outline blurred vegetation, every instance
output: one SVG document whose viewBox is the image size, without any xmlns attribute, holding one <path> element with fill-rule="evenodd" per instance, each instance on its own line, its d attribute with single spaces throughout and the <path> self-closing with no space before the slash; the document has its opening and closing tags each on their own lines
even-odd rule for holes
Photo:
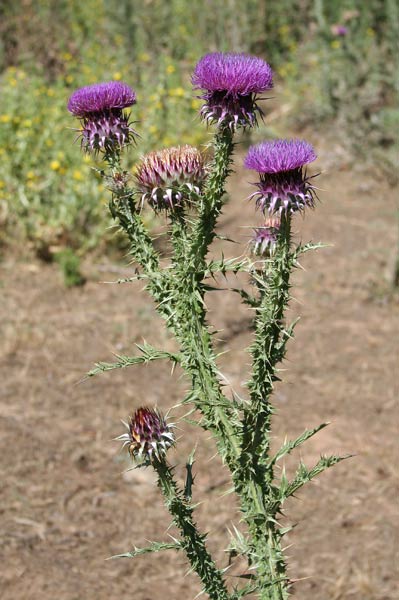
<svg viewBox="0 0 399 600">
<path fill-rule="evenodd" d="M 215 50 L 252 52 L 265 58 L 275 70 L 277 81 L 282 81 L 281 104 L 287 107 L 287 116 L 298 128 L 310 125 L 314 128 L 326 119 L 334 122 L 336 132 L 351 143 L 355 151 L 365 157 L 375 156 L 388 174 L 393 172 L 395 132 L 399 125 L 397 58 L 399 54 L 398 9 L 396 0 L 281 0 L 277 2 L 256 0 L 127 0 L 2 0 L 0 7 L 0 161 L 0 207 L 1 243 L 7 244 L 17 239 L 26 242 L 42 258 L 49 260 L 66 247 L 72 247 L 75 257 L 110 242 L 112 236 L 104 233 L 108 218 L 104 209 L 106 194 L 100 179 L 90 171 L 96 165 L 89 156 L 82 157 L 72 142 L 74 135 L 69 129 L 77 126 L 66 110 L 66 101 L 75 88 L 99 81 L 124 80 L 136 89 L 139 98 L 132 115 L 142 139 L 129 155 L 130 169 L 136 157 L 152 148 L 185 142 L 195 144 L 206 143 L 208 134 L 197 118 L 200 103 L 191 89 L 190 74 L 198 58 L 204 53 Z"/>
</svg>

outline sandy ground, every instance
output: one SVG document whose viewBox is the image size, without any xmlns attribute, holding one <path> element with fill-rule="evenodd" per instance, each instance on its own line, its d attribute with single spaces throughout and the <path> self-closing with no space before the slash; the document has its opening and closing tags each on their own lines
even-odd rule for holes
<svg viewBox="0 0 399 600">
<path fill-rule="evenodd" d="M 200 589 L 195 575 L 189 573 L 184 557 L 173 552 L 130 560 L 104 561 L 108 556 L 147 544 L 145 540 L 167 540 L 169 521 L 150 469 L 125 472 L 128 463 L 111 438 L 123 432 L 119 421 L 143 403 L 157 403 L 164 411 L 175 405 L 183 396 L 187 383 L 165 363 L 116 371 L 76 384 L 96 360 L 112 360 L 112 352 L 133 354 L 133 344 L 144 339 L 165 348 L 173 348 L 140 284 L 115 285 L 98 283 L 130 274 L 127 264 L 96 260 L 83 265 L 88 280 L 85 287 L 65 290 L 57 266 L 13 258 L 9 253 L 0 265 L 3 299 L 0 308 L 1 345 L 0 436 L 1 461 L 0 520 L 1 552 L 0 583 L 2 600 L 106 600 L 131 597 L 136 600 L 193 599 Z M 290 576 L 297 580 L 293 593 L 299 600 L 395 600 L 398 557 L 397 433 L 398 303 L 389 290 L 388 276 L 393 264 L 396 235 L 394 192 L 370 174 L 349 170 L 345 162 L 324 151 L 318 164 L 330 171 L 320 179 L 323 200 L 316 211 L 296 221 L 297 240 L 321 240 L 332 245 L 303 259 L 304 270 L 296 271 L 291 314 L 302 316 L 284 366 L 283 381 L 276 390 L 275 444 L 325 420 L 332 423 L 289 461 L 288 468 L 300 458 L 311 465 L 321 453 L 351 453 L 357 456 L 331 469 L 286 505 L 286 522 L 299 524 L 287 538 Z M 198 509 L 198 520 L 210 533 L 210 544 L 222 566 L 226 564 L 227 527 L 238 517 L 233 497 L 222 495 L 229 486 L 227 473 L 214 457 L 214 441 L 182 422 L 181 440 L 170 456 L 179 478 L 183 478 L 185 458 L 198 440 L 195 499 L 202 502 Z M 209 296 L 210 320 L 221 332 L 218 348 L 230 351 L 221 359 L 221 371 L 239 393 L 248 374 L 249 314 L 232 292 Z M 220 232 L 238 240 L 242 246 L 226 245 L 225 255 L 244 253 L 250 225 L 261 222 L 247 202 L 249 173 L 238 173 L 230 183 L 232 198 L 221 221 Z M 174 419 L 183 413 L 180 409 L 173 409 Z"/>
</svg>

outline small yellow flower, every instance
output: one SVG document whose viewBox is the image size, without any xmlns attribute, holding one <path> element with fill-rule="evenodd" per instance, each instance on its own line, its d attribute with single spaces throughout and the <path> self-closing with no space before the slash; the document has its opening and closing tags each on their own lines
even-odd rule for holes
<svg viewBox="0 0 399 600">
<path fill-rule="evenodd" d="M 79 170 L 75 169 L 73 172 L 73 178 L 78 181 L 82 181 L 84 178 L 82 172 Z"/>
<path fill-rule="evenodd" d="M 0 189 L 3 189 L 5 186 L 5 182 L 2 180 L 0 180 Z"/>
<path fill-rule="evenodd" d="M 57 154 L 57 158 L 61 160 L 63 160 L 65 157 L 65 153 L 62 151 L 58 151 Z"/>
<path fill-rule="evenodd" d="M 71 53 L 67 52 L 63 52 L 65 53 L 61 54 L 61 58 L 66 61 L 68 61 L 72 60 L 73 57 Z"/>
<path fill-rule="evenodd" d="M 166 71 L 169 74 L 171 74 L 175 72 L 175 70 L 176 70 L 174 65 L 171 64 L 167 66 Z"/>
<path fill-rule="evenodd" d="M 285 66 L 283 66 L 278 69 L 278 74 L 283 78 L 287 76 L 288 72 Z"/>
<path fill-rule="evenodd" d="M 71 75 L 67 75 L 65 78 L 66 83 L 70 84 L 74 81 L 74 77 Z"/>
<path fill-rule="evenodd" d="M 338 40 L 333 40 L 331 43 L 331 48 L 335 49 L 339 49 L 341 46 L 341 42 Z"/>
<path fill-rule="evenodd" d="M 47 96 L 52 97 L 56 94 L 55 93 L 54 89 L 50 88 L 48 89 L 47 90 Z"/>
<path fill-rule="evenodd" d="M 282 37 L 286 36 L 289 33 L 290 29 L 288 25 L 283 25 L 279 27 L 278 32 Z"/>
<path fill-rule="evenodd" d="M 201 100 L 196 98 L 191 101 L 191 108 L 195 110 L 197 110 L 201 107 L 202 103 L 202 101 Z"/>
<path fill-rule="evenodd" d="M 7 114 L 4 114 L 0 116 L 0 122 L 5 123 L 9 123 L 11 120 L 11 116 Z"/>
<path fill-rule="evenodd" d="M 61 164 L 58 160 L 54 160 L 50 162 L 50 168 L 54 171 L 58 171 L 60 169 L 61 165 Z"/>
<path fill-rule="evenodd" d="M 46 139 L 45 144 L 46 142 L 46 146 L 50 148 L 50 146 L 51 148 L 54 144 L 53 140 L 49 139 Z"/>
<path fill-rule="evenodd" d="M 366 31 L 366 35 L 369 37 L 373 37 L 375 36 L 375 32 L 370 26 Z"/>
<path fill-rule="evenodd" d="M 152 134 L 154 134 L 158 131 L 156 126 L 155 125 L 151 125 L 149 128 L 149 132 Z"/>
<path fill-rule="evenodd" d="M 62 174 L 62 175 L 66 173 L 66 169 L 64 167 L 60 167 L 59 169 L 59 173 Z"/>
<path fill-rule="evenodd" d="M 32 120 L 28 119 L 25 119 L 22 124 L 25 128 L 31 128 L 32 126 Z"/>
<path fill-rule="evenodd" d="M 139 54 L 138 58 L 141 62 L 145 62 L 146 63 L 150 61 L 150 56 L 149 54 L 144 52 L 144 53 Z"/>
<path fill-rule="evenodd" d="M 11 78 L 9 81 L 10 85 L 13 87 L 15 87 L 17 84 L 17 80 L 15 78 Z"/>
<path fill-rule="evenodd" d="M 169 94 L 170 96 L 175 97 L 184 97 L 185 95 L 185 90 L 181 87 L 176 87 L 178 88 L 174 88 L 170 89 Z"/>
<path fill-rule="evenodd" d="M 26 178 L 29 180 L 31 180 L 35 179 L 36 176 L 34 171 L 33 170 L 29 170 L 26 174 Z"/>
<path fill-rule="evenodd" d="M 122 75 L 121 72 L 118 71 L 113 74 L 113 79 L 117 81 L 118 81 L 122 79 Z"/>
</svg>

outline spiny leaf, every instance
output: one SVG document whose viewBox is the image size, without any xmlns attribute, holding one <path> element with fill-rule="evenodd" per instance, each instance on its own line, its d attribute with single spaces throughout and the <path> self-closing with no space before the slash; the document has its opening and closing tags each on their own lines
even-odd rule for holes
<svg viewBox="0 0 399 600">
<path fill-rule="evenodd" d="M 278 451 L 269 461 L 267 466 L 270 467 L 272 466 L 279 460 L 284 456 L 291 453 L 294 449 L 302 444 L 324 428 L 330 424 L 328 423 L 323 423 L 313 429 L 309 430 L 305 430 L 301 435 L 294 440 L 290 440 L 282 445 Z"/>
<path fill-rule="evenodd" d="M 171 352 L 157 350 L 145 342 L 144 344 L 136 344 L 137 348 L 143 353 L 138 356 L 115 355 L 117 361 L 113 363 L 101 362 L 95 364 L 95 368 L 87 373 L 84 379 L 92 377 L 100 373 L 116 369 L 122 369 L 132 365 L 139 364 L 148 363 L 154 360 L 163 359 L 168 359 L 175 363 L 180 363 L 180 355 L 176 353 L 169 353 Z"/>
<path fill-rule="evenodd" d="M 192 497 L 192 487 L 194 484 L 194 477 L 192 473 L 192 468 L 195 461 L 194 457 L 196 449 L 195 447 L 190 454 L 187 460 L 186 465 L 186 478 L 184 490 L 184 496 L 187 501 L 191 501 Z"/>
<path fill-rule="evenodd" d="M 324 471 L 334 465 L 353 456 L 354 455 L 346 455 L 341 457 L 339 456 L 334 455 L 330 456 L 322 456 L 313 468 L 308 469 L 304 463 L 300 463 L 295 476 L 291 482 L 287 482 L 285 486 L 281 485 L 280 490 L 280 498 L 282 502 L 289 497 L 294 495 L 300 488 Z"/>
<path fill-rule="evenodd" d="M 125 558 L 133 558 L 137 556 L 149 553 L 156 553 L 165 550 L 181 550 L 182 548 L 181 544 L 177 541 L 172 543 L 155 542 L 151 542 L 149 546 L 143 548 L 139 548 L 135 547 L 132 551 L 120 554 L 114 555 L 108 559 Z"/>
</svg>

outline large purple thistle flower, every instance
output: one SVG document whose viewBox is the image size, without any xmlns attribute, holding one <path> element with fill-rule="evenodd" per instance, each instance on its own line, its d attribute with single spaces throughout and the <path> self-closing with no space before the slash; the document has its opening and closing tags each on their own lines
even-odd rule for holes
<svg viewBox="0 0 399 600">
<path fill-rule="evenodd" d="M 272 88 L 272 70 L 268 63 L 257 57 L 239 53 L 228 53 L 215 52 L 206 55 L 200 59 L 195 68 L 192 78 L 192 82 L 195 88 L 205 90 L 200 97 L 206 101 L 201 110 L 201 115 L 208 123 L 216 122 L 219 126 L 223 124 L 228 125 L 232 128 L 239 125 L 251 127 L 257 124 L 257 114 L 263 114 L 256 102 L 258 94 Z"/>
<path fill-rule="evenodd" d="M 76 90 L 69 99 L 67 107 L 70 112 L 81 120 L 82 126 L 81 132 L 82 138 L 82 148 L 88 152 L 92 151 L 97 152 L 101 150 L 109 151 L 129 143 L 133 140 L 135 132 L 132 128 L 128 115 L 122 111 L 136 102 L 136 94 L 127 84 L 116 81 L 111 81 L 87 86 Z"/>
<path fill-rule="evenodd" d="M 249 198 L 256 198 L 256 204 L 265 214 L 266 210 L 270 215 L 276 213 L 290 213 L 303 210 L 307 206 L 313 208 L 315 192 L 313 186 L 309 184 L 309 179 L 303 171 L 303 167 L 317 158 L 312 146 L 305 141 L 295 139 L 293 140 L 280 140 L 266 141 L 250 147 L 244 162 L 246 168 L 257 171 L 260 175 L 260 182 L 255 184 L 259 190 L 252 194 Z"/>
<path fill-rule="evenodd" d="M 144 156 L 136 171 L 136 178 L 143 201 L 147 200 L 155 210 L 166 209 L 172 210 L 176 206 L 182 206 L 185 201 L 189 200 L 191 196 L 200 194 L 202 186 L 206 176 L 206 170 L 203 158 L 198 149 L 188 145 L 173 147 L 151 152 Z"/>
<path fill-rule="evenodd" d="M 167 451 L 174 443 L 174 436 L 170 429 L 175 426 L 168 423 L 161 413 L 156 409 L 145 407 L 140 407 L 135 411 L 134 415 L 130 418 L 128 423 L 123 422 L 128 431 L 114 439 L 123 442 L 122 448 L 127 446 L 129 452 L 133 459 L 140 464 L 149 465 L 154 458 L 161 460 L 165 455 Z"/>
</svg>

